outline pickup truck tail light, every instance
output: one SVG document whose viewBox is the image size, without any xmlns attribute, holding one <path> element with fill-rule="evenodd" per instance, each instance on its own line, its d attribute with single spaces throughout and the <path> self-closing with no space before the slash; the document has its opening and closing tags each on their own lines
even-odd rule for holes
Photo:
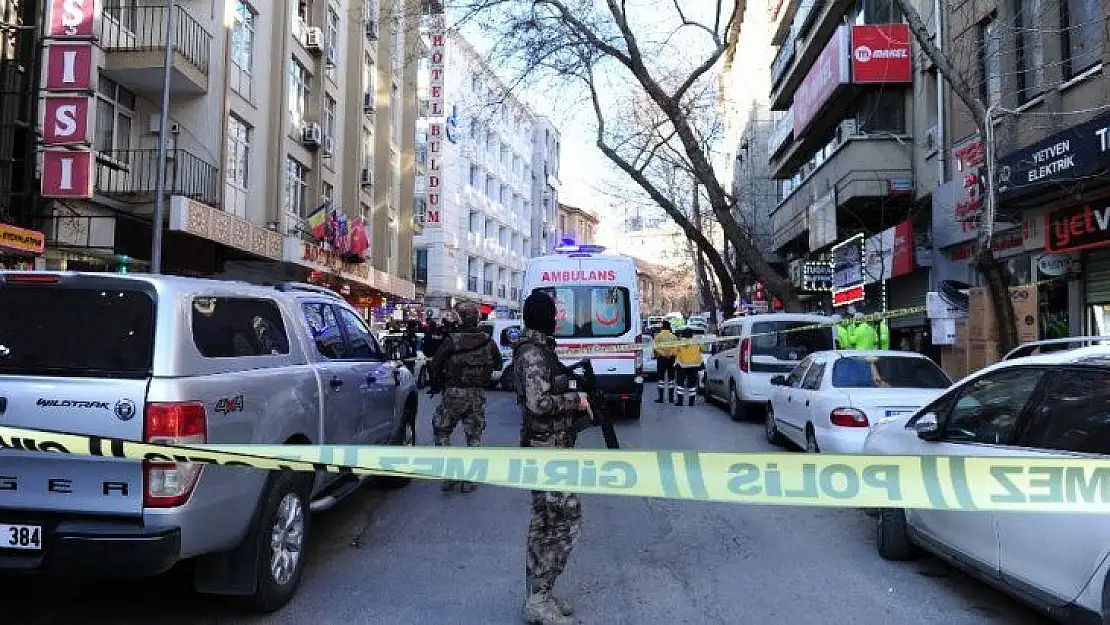
<svg viewBox="0 0 1110 625">
<path fill-rule="evenodd" d="M 832 411 L 830 415 L 830 420 L 833 425 L 843 427 L 869 427 L 869 422 L 867 416 L 863 411 L 853 408 L 837 408 Z"/>
<path fill-rule="evenodd" d="M 163 403 L 147 403 L 144 414 L 144 441 L 152 443 L 186 445 L 203 444 L 207 442 L 207 420 L 205 406 L 202 402 L 167 402 Z M 181 463 L 153 460 L 144 460 L 144 506 L 155 508 L 167 508 L 179 506 L 188 501 L 203 471 L 203 464 Z"/>
<path fill-rule="evenodd" d="M 744 338 L 741 342 L 739 352 L 739 367 L 741 371 L 745 373 L 750 372 L 751 366 L 751 338 Z"/>
</svg>

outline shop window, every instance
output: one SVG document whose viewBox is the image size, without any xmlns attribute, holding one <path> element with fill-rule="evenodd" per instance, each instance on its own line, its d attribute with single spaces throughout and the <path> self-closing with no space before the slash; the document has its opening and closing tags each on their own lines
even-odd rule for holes
<svg viewBox="0 0 1110 625">
<path fill-rule="evenodd" d="M 131 136 L 136 103 L 136 95 L 104 76 L 98 78 L 97 99 L 97 113 L 95 147 L 97 152 L 113 161 L 121 163 L 130 163 Z"/>
<path fill-rule="evenodd" d="M 258 298 L 198 297 L 193 300 L 191 321 L 193 341 L 202 356 L 208 358 L 224 358 L 280 355 L 289 353 L 289 341 L 280 310 L 272 300 Z"/>
<path fill-rule="evenodd" d="M 1015 11 L 1018 69 L 1017 73 L 1019 97 L 1022 103 L 1032 100 L 1045 91 L 1044 25 L 1047 19 L 1045 8 L 1045 0 L 1015 0 Z"/>
<path fill-rule="evenodd" d="M 1060 5 L 1064 27 L 1062 41 L 1066 78 L 1072 78 L 1102 61 L 1104 43 L 1103 26 L 1105 18 L 1102 14 L 1102 5 L 1094 0 L 1063 0 Z"/>
</svg>

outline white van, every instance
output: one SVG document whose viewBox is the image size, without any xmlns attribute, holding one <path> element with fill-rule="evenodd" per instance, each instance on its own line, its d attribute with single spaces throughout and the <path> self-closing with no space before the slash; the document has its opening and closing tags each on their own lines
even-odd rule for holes
<svg viewBox="0 0 1110 625">
<path fill-rule="evenodd" d="M 706 395 L 709 400 L 727 401 L 731 419 L 738 421 L 746 419 L 748 408 L 755 406 L 764 407 L 769 400 L 772 376 L 789 374 L 800 361 L 813 352 L 835 349 L 835 330 L 833 318 L 821 315 L 784 313 L 774 313 L 736 317 L 720 323 L 717 335 L 718 342 L 713 344 L 706 366 Z M 807 328 L 818 324 L 826 326 L 818 328 Z"/>
<path fill-rule="evenodd" d="M 499 348 L 502 359 L 502 368 L 492 373 L 491 380 L 495 384 L 500 383 L 502 390 L 513 391 L 512 361 L 514 344 L 523 331 L 522 321 L 518 319 L 492 319 L 481 322 L 479 326 L 482 331 L 487 333 Z"/>
<path fill-rule="evenodd" d="M 613 402 L 623 406 L 625 416 L 638 419 L 640 415 L 643 386 L 643 354 L 639 290 L 634 260 L 630 257 L 604 253 L 605 247 L 591 245 L 558 247 L 556 254 L 532 258 L 527 261 L 523 278 L 522 296 L 526 297 L 536 290 L 543 291 L 555 299 L 558 313 L 555 337 L 558 347 L 588 349 L 603 346 L 607 351 L 590 355 L 599 388 Z M 566 364 L 572 364 L 582 359 L 584 355 L 572 354 L 561 359 Z"/>
</svg>

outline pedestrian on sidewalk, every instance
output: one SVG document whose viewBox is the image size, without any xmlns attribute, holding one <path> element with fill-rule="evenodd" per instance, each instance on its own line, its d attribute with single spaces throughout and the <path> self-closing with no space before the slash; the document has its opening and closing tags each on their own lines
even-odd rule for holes
<svg viewBox="0 0 1110 625">
<path fill-rule="evenodd" d="M 556 304 L 552 298 L 537 290 L 525 300 L 523 307 L 524 334 L 514 347 L 515 390 L 522 409 L 521 447 L 574 448 L 577 434 L 573 428 L 578 413 L 589 410 L 588 395 L 570 391 L 568 377 L 562 373 L 552 336 L 556 326 Z M 568 625 L 574 622 L 570 617 L 573 612 L 569 603 L 553 596 L 553 588 L 559 575 L 563 572 L 580 532 L 581 522 L 581 503 L 575 493 L 532 491 L 531 518 L 527 537 L 526 570 L 527 595 L 523 608 L 523 617 L 526 623 L 548 625 Z"/>
<path fill-rule="evenodd" d="M 673 350 L 675 356 L 676 384 L 676 394 L 674 405 L 682 406 L 684 398 L 688 398 L 688 406 L 694 406 L 698 390 L 698 382 L 699 372 L 702 367 L 702 353 L 700 344 L 694 342 L 694 333 L 689 327 L 679 331 L 679 340 L 685 342 Z"/>
<path fill-rule="evenodd" d="M 653 351 L 657 364 L 657 388 L 658 396 L 654 403 L 673 402 L 675 393 L 675 367 L 674 347 L 654 347 L 661 343 L 675 342 L 678 338 L 672 332 L 669 320 L 663 320 L 661 329 L 653 338 Z"/>
<path fill-rule="evenodd" d="M 464 424 L 467 447 L 481 446 L 481 437 L 486 425 L 485 416 L 485 389 L 489 386 L 493 372 L 502 366 L 500 351 L 489 336 L 478 329 L 479 309 L 474 303 L 463 303 L 456 307 L 460 328 L 447 336 L 436 352 L 431 368 L 435 384 L 430 394 L 442 389 L 443 397 L 433 416 L 433 430 L 435 446 L 450 446 L 451 435 L 461 420 Z M 467 493 L 474 491 L 478 485 L 470 482 L 459 483 L 452 480 L 445 480 L 440 487 L 447 493 L 460 484 L 460 492 Z"/>
</svg>

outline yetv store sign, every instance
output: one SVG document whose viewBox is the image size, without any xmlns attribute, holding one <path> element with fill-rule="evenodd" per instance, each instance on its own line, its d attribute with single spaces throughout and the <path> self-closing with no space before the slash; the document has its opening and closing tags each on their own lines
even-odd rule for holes
<svg viewBox="0 0 1110 625">
<path fill-rule="evenodd" d="M 852 61 L 853 82 L 857 84 L 906 83 L 912 82 L 912 59 L 910 51 L 910 32 L 907 24 L 887 24 L 883 25 L 862 25 L 852 26 Z"/>
<path fill-rule="evenodd" d="M 1088 204 L 1066 207 L 1049 212 L 1045 218 L 1045 249 L 1050 252 L 1066 252 L 1110 246 L 1110 205 L 1098 209 Z"/>
</svg>

